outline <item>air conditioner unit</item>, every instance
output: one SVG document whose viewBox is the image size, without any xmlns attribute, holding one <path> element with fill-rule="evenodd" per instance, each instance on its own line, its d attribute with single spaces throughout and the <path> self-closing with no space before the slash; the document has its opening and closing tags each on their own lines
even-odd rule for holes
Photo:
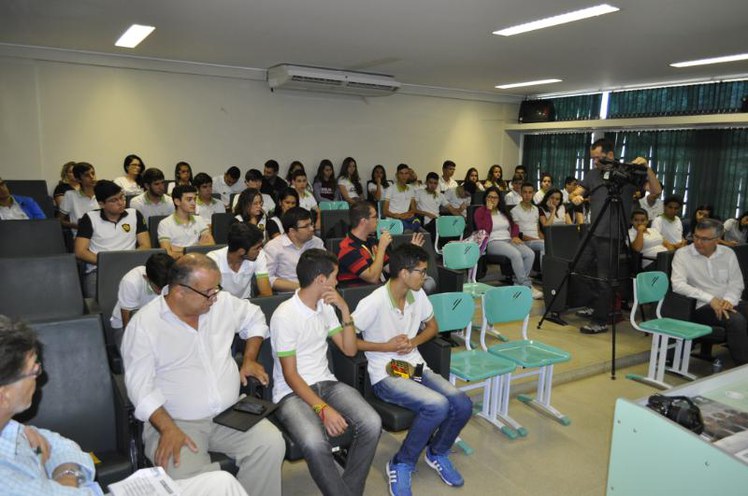
<svg viewBox="0 0 748 496">
<path fill-rule="evenodd" d="M 267 72 L 267 80 L 271 89 L 312 91 L 351 94 L 365 96 L 384 96 L 392 94 L 400 88 L 401 84 L 391 76 L 376 74 L 284 64 L 280 64 L 269 68 Z"/>
</svg>

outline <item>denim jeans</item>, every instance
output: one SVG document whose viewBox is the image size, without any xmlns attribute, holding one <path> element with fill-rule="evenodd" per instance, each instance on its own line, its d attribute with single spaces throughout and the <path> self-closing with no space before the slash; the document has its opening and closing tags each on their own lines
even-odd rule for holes
<svg viewBox="0 0 748 496">
<path fill-rule="evenodd" d="M 321 492 L 326 495 L 363 495 L 366 480 L 375 452 L 381 432 L 381 418 L 354 388 L 336 381 L 323 381 L 310 386 L 315 393 L 344 417 L 353 433 L 353 441 L 348 452 L 346 467 L 341 477 L 335 464 L 330 443 L 322 421 L 307 403 L 293 392 L 282 399 L 276 412 L 276 416 L 302 450 L 311 475 Z"/>
<path fill-rule="evenodd" d="M 489 242 L 487 246 L 487 253 L 493 255 L 500 255 L 505 256 L 510 259 L 511 264 L 514 275 L 515 284 L 526 286 L 531 286 L 531 281 L 529 277 L 535 258 L 535 252 L 523 243 L 519 244 L 515 244 L 510 241 L 495 240 Z"/>
<path fill-rule="evenodd" d="M 416 416 L 400 449 L 394 458 L 394 463 L 404 463 L 414 467 L 423 450 L 430 441 L 430 449 L 435 454 L 441 455 L 447 453 L 472 414 L 472 402 L 468 396 L 439 375 L 431 371 L 425 371 L 420 384 L 413 380 L 394 377 L 387 377 L 373 385 L 373 390 L 378 398 L 415 412 Z"/>
</svg>

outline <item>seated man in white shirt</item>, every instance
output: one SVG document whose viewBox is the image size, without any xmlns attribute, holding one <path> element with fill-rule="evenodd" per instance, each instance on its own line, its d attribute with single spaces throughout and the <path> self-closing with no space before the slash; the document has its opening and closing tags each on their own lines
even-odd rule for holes
<svg viewBox="0 0 748 496">
<path fill-rule="evenodd" d="M 147 259 L 145 266 L 136 266 L 125 274 L 119 284 L 117 301 L 109 321 L 114 332 L 114 338 L 118 349 L 120 348 L 123 332 L 134 313 L 159 295 L 166 284 L 169 270 L 174 263 L 174 259 L 163 253 L 155 253 Z"/>
<path fill-rule="evenodd" d="M 522 240 L 526 245 L 539 254 L 542 267 L 542 257 L 544 254 L 545 243 L 543 234 L 539 229 L 539 211 L 537 206 L 533 204 L 534 184 L 527 182 L 522 184 L 521 191 L 521 197 L 522 201 L 510 211 L 510 215 L 519 228 Z"/>
<path fill-rule="evenodd" d="M 450 215 L 461 215 L 465 218 L 467 215 L 467 208 L 471 203 L 473 194 L 475 193 L 476 189 L 475 183 L 471 182 L 467 182 L 455 188 L 447 190 L 444 194 L 447 205 L 446 207 Z"/>
<path fill-rule="evenodd" d="M 508 207 L 512 207 L 518 205 L 522 200 L 521 188 L 524 183 L 523 176 L 519 175 L 515 175 L 512 179 L 511 184 L 511 190 L 506 193 L 504 198 L 504 202 Z M 534 185 L 533 188 L 534 191 Z"/>
<path fill-rule="evenodd" d="M 322 240 L 314 235 L 314 228 L 309 211 L 300 207 L 292 207 L 284 213 L 281 220 L 285 233 L 274 238 L 265 245 L 264 249 L 271 287 L 278 292 L 284 292 L 293 291 L 299 288 L 299 284 L 296 273 L 296 267 L 302 253 L 311 248 L 324 248 Z"/>
<path fill-rule="evenodd" d="M 210 226 L 212 222 L 212 215 L 215 213 L 225 213 L 226 209 L 223 203 L 212 196 L 213 193 L 212 180 L 208 174 L 204 173 L 198 173 L 193 180 L 193 185 L 197 189 L 196 208 L 196 214 L 204 219 L 206 223 Z"/>
<path fill-rule="evenodd" d="M 272 291 L 268 277 L 267 265 L 264 252 L 262 251 L 264 234 L 256 225 L 240 222 L 231 225 L 228 232 L 228 245 L 223 248 L 209 252 L 207 256 L 215 261 L 221 273 L 221 286 L 227 291 L 238 298 L 249 298 L 253 296 L 272 296 Z M 254 276 L 257 287 L 257 294 L 252 295 L 252 280 Z"/>
<path fill-rule="evenodd" d="M 675 252 L 672 264 L 671 284 L 674 292 L 697 300 L 696 309 L 692 316 L 694 321 L 708 326 L 724 328 L 730 353 L 737 366 L 748 363 L 748 305 L 740 300 L 744 287 L 743 276 L 734 251 L 718 244 L 723 232 L 722 222 L 707 218 L 699 221 L 694 230 L 693 243 Z"/>
<path fill-rule="evenodd" d="M 220 467 L 210 462 L 209 451 L 224 453 L 233 459 L 238 467 L 237 478 L 247 492 L 258 495 L 281 496 L 281 468 L 286 446 L 279 431 L 265 418 L 244 433 L 212 422 L 214 417 L 238 402 L 240 386 L 252 375 L 263 384 L 268 384 L 268 376 L 256 359 L 260 346 L 269 333 L 265 317 L 258 306 L 220 290 L 221 275 L 214 261 L 202 254 L 193 253 L 180 258 L 169 271 L 168 290 L 139 310 L 132 318 L 125 331 L 122 348 L 127 393 L 135 408 L 135 417 L 144 422 L 143 440 L 147 457 L 156 465 L 161 466 L 173 479 L 182 479 Z M 235 334 L 246 340 L 243 363 L 239 369 L 230 351 Z"/>
<path fill-rule="evenodd" d="M 436 233 L 436 220 L 440 215 L 440 209 L 446 208 L 447 202 L 443 194 L 439 192 L 438 187 L 439 176 L 433 172 L 429 172 L 426 177 L 426 187 L 416 191 L 416 214 L 423 216 L 423 226 L 425 230 L 431 234 L 432 239 L 435 239 Z"/>
<path fill-rule="evenodd" d="M 660 198 L 662 189 L 660 184 L 658 184 L 657 194 L 652 193 L 649 181 L 647 181 L 644 186 L 642 193 L 643 197 L 639 198 L 639 206 L 647 212 L 649 219 L 654 219 L 663 214 L 664 210 L 664 201 Z"/>
<path fill-rule="evenodd" d="M 392 186 L 386 189 L 383 211 L 385 217 L 390 218 L 398 219 L 402 221 L 404 229 L 414 231 L 420 231 L 421 227 L 420 221 L 416 215 L 416 210 L 415 189 L 406 183 L 410 177 L 410 170 L 407 164 L 399 164 L 397 168 L 396 183 Z"/>
<path fill-rule="evenodd" d="M 249 169 L 245 174 L 245 190 L 252 189 L 261 190 L 263 179 L 262 173 L 256 169 Z M 263 204 L 262 209 L 266 216 L 270 213 L 274 211 L 276 205 L 274 199 L 269 195 L 265 193 L 262 193 Z M 235 194 L 230 210 L 234 212 L 238 203 L 240 194 Z"/>
<path fill-rule="evenodd" d="M 166 250 L 169 255 L 177 260 L 184 254 L 184 247 L 198 245 L 214 245 L 215 242 L 208 225 L 202 217 L 194 215 L 196 208 L 196 195 L 197 189 L 191 185 L 181 185 L 174 188 L 172 195 L 175 208 L 174 214 L 162 220 L 158 226 L 158 238 L 160 247 Z"/>
<path fill-rule="evenodd" d="M 212 180 L 213 191 L 221 195 L 221 201 L 226 209 L 229 207 L 231 194 L 238 194 L 244 189 L 242 184 L 239 181 L 241 174 L 240 169 L 235 166 L 231 166 L 223 175 L 215 176 Z"/>
<path fill-rule="evenodd" d="M 174 213 L 174 205 L 171 197 L 165 194 L 166 186 L 164 175 L 162 171 L 156 168 L 149 168 L 143 174 L 143 183 L 145 192 L 133 198 L 130 203 L 130 206 L 140 212 L 143 217 L 146 224 L 151 216 L 165 216 Z"/>
<path fill-rule="evenodd" d="M 273 401 L 279 404 L 276 416 L 300 446 L 312 477 L 323 494 L 334 495 L 362 495 L 381 431 L 381 418 L 355 389 L 337 380 L 330 370 L 327 358 L 328 338 L 347 356 L 355 356 L 357 352 L 356 332 L 347 304 L 336 290 L 337 259 L 334 254 L 320 249 L 309 249 L 301 255 L 296 269 L 300 287 L 292 298 L 280 304 L 273 314 L 270 325 L 274 364 Z M 333 455 L 329 438 L 341 435 L 350 428 L 355 439 L 348 452 L 346 466 L 341 475 Z M 342 313 L 342 326 L 335 312 L 335 307 Z"/>
<path fill-rule="evenodd" d="M 439 191 L 444 194 L 448 190 L 457 188 L 458 184 L 453 178 L 456 168 L 456 166 L 454 162 L 450 160 L 446 160 L 442 166 L 442 175 L 439 179 Z"/>
<path fill-rule="evenodd" d="M 321 217 L 319 208 L 316 200 L 308 188 L 308 181 L 306 173 L 303 169 L 298 169 L 292 173 L 290 186 L 296 191 L 299 197 L 298 207 L 299 206 L 309 211 L 312 215 L 314 222 L 315 231 L 319 232 L 321 225 Z"/>
</svg>

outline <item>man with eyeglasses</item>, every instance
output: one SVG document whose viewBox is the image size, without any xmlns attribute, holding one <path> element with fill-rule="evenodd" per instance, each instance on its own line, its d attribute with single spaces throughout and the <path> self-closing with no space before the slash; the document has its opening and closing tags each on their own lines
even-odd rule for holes
<svg viewBox="0 0 748 496">
<path fill-rule="evenodd" d="M 314 235 L 314 225 L 309 211 L 301 207 L 293 207 L 286 211 L 282 216 L 281 220 L 285 233 L 274 238 L 265 245 L 264 249 L 267 265 L 269 281 L 273 290 L 280 292 L 294 291 L 300 287 L 296 272 L 296 267 L 302 253 L 311 248 L 325 248 L 322 240 Z"/>
<path fill-rule="evenodd" d="M 226 291 L 239 298 L 248 298 L 252 296 L 272 296 L 272 290 L 269 280 L 265 255 L 262 250 L 264 233 L 254 224 L 239 222 L 231 225 L 228 234 L 228 246 L 210 252 L 206 255 L 215 261 L 221 273 L 221 284 Z M 254 276 L 257 287 L 257 294 L 252 295 L 252 280 Z"/>
<path fill-rule="evenodd" d="M 45 215 L 34 199 L 30 197 L 17 195 L 12 195 L 6 182 L 0 177 L 0 220 L 17 220 L 40 219 L 46 219 Z"/>
<path fill-rule="evenodd" d="M 673 258 L 671 280 L 673 291 L 679 294 L 696 299 L 696 309 L 692 316 L 694 322 L 714 327 L 721 327 L 725 329 L 730 354 L 737 365 L 748 363 L 748 330 L 746 326 L 748 319 L 748 305 L 740 299 L 744 288 L 744 279 L 735 253 L 732 249 L 719 245 L 723 232 L 723 224 L 718 220 L 706 218 L 697 223 L 693 236 L 694 243 L 677 250 Z"/>
<path fill-rule="evenodd" d="M 359 303 L 352 316 L 354 323 L 363 336 L 358 342 L 358 349 L 365 352 L 368 363 L 368 371 L 374 393 L 380 399 L 414 411 L 415 418 L 401 447 L 386 467 L 391 496 L 411 495 L 411 477 L 422 452 L 426 449 L 425 463 L 436 471 L 446 485 L 460 487 L 465 482 L 448 457 L 452 445 L 472 415 L 472 403 L 469 397 L 427 366 L 417 347 L 435 337 L 438 331 L 432 305 L 422 288 L 430 258 L 423 248 L 410 244 L 404 244 L 393 250 L 390 256 L 391 279 Z M 421 375 L 414 374 L 409 379 L 390 371 L 394 369 L 417 368 L 418 364 L 424 368 Z"/>
<path fill-rule="evenodd" d="M 269 335 L 265 317 L 258 306 L 220 290 L 221 273 L 213 260 L 202 254 L 192 253 L 180 258 L 169 271 L 167 292 L 152 301 L 135 314 L 126 329 L 122 346 L 126 385 L 137 418 L 145 423 L 143 434 L 146 455 L 155 465 L 162 466 L 173 479 L 181 479 L 220 467 L 211 463 L 208 451 L 224 453 L 234 460 L 239 469 L 236 477 L 248 493 L 262 495 L 281 496 L 281 466 L 285 451 L 285 444 L 279 431 L 265 418 L 245 433 L 214 423 L 213 418 L 237 402 L 240 388 L 251 375 L 267 386 L 269 377 L 256 359 L 261 343 Z M 238 368 L 230 352 L 235 334 L 246 341 L 242 366 Z"/>
<path fill-rule="evenodd" d="M 151 245 L 147 227 L 141 213 L 132 208 L 125 208 L 125 197 L 121 187 L 111 181 L 105 180 L 99 180 L 94 187 L 94 193 L 100 208 L 85 214 L 78 220 L 78 230 L 74 246 L 75 256 L 85 264 L 85 274 L 83 291 L 86 297 L 94 297 L 96 292 L 97 264 L 97 253 L 104 251 L 124 250 L 141 249 L 150 249 Z"/>
</svg>

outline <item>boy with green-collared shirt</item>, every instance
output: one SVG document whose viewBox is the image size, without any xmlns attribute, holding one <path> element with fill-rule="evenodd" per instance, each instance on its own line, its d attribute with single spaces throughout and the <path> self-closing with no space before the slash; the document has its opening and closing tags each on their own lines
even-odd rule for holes
<svg viewBox="0 0 748 496">
<path fill-rule="evenodd" d="M 184 247 L 198 245 L 214 245 L 215 241 L 205 220 L 195 214 L 197 189 L 191 185 L 181 185 L 174 188 L 172 195 L 175 207 L 174 214 L 162 220 L 158 226 L 158 238 L 160 247 L 166 250 L 169 255 L 177 260 L 184 254 Z"/>
</svg>

